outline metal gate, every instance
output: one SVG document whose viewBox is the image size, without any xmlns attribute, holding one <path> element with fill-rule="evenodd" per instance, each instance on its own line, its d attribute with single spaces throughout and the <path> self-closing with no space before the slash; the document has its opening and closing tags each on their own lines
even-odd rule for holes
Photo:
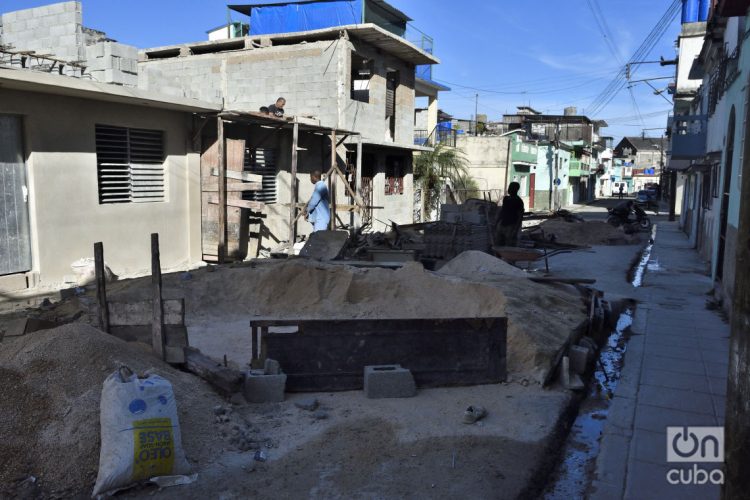
<svg viewBox="0 0 750 500">
<path fill-rule="evenodd" d="M 31 267 L 31 257 L 29 219 L 27 206 L 28 198 L 28 192 L 26 184 L 26 170 L 22 142 L 22 130 L 20 117 L 11 115 L 0 115 L 0 207 L 2 211 L 0 215 L 0 275 L 29 271 Z"/>
</svg>

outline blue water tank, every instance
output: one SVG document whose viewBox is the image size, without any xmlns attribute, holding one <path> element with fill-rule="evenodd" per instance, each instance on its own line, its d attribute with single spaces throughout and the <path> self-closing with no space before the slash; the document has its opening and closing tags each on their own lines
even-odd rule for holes
<svg viewBox="0 0 750 500">
<path fill-rule="evenodd" d="M 700 0 L 698 18 L 698 22 L 706 22 L 708 19 L 711 6 L 711 0 Z"/>
<path fill-rule="evenodd" d="M 698 21 L 699 15 L 699 11 L 700 5 L 702 0 L 682 0 L 682 23 L 693 23 Z"/>
</svg>

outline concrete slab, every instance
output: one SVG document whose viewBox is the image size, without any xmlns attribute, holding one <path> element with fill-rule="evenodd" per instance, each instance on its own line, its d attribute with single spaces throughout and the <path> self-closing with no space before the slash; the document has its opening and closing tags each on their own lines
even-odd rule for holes
<svg viewBox="0 0 750 500">
<path fill-rule="evenodd" d="M 702 374 L 695 374 L 679 373 L 671 371 L 659 370 L 651 368 L 644 370 L 642 383 L 653 386 L 675 389 L 691 390 L 698 392 L 711 393 L 707 378 Z"/>
<path fill-rule="evenodd" d="M 642 385 L 638 397 L 639 404 L 645 404 L 661 408 L 666 408 L 699 413 L 707 413 L 712 414 L 712 407 L 711 396 L 708 394 L 685 390 L 667 388 L 655 386 Z"/>
<path fill-rule="evenodd" d="M 658 407 L 644 404 L 639 404 L 636 410 L 635 415 L 634 428 L 639 429 L 662 433 L 666 432 L 666 427 L 671 426 L 689 425 L 712 426 L 717 425 L 715 416 L 706 412 L 702 413 L 697 413 Z"/>
</svg>

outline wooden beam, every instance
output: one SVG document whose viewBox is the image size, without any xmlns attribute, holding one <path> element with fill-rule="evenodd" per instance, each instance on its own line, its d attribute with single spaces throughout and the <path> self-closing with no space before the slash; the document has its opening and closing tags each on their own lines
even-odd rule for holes
<svg viewBox="0 0 750 500">
<path fill-rule="evenodd" d="M 232 192 L 255 191 L 262 189 L 262 184 L 257 182 L 228 182 L 227 185 L 226 190 L 228 193 Z M 203 189 L 203 192 L 218 192 L 218 186 L 214 187 L 212 186 L 208 186 Z"/>
<path fill-rule="evenodd" d="M 362 192 L 362 136 L 358 134 L 357 138 L 356 161 L 355 183 L 355 187 L 356 191 Z M 359 219 L 353 228 L 358 230 L 362 223 L 363 214 L 361 212 L 359 215 Z M 364 200 L 359 199 L 356 195 L 353 200 L 354 203 L 361 202 L 364 206 Z"/>
<path fill-rule="evenodd" d="M 298 181 L 297 177 L 298 161 L 298 149 L 299 125 L 295 119 L 293 127 L 291 160 L 290 199 L 289 230 L 289 254 L 293 255 L 294 251 L 293 247 L 296 240 L 296 223 L 297 217 L 296 208 L 298 192 Z"/>
<path fill-rule="evenodd" d="M 200 350 L 189 347 L 184 347 L 184 354 L 186 369 L 204 379 L 224 396 L 229 396 L 240 391 L 242 383 L 242 376 L 241 372 L 223 366 L 216 361 L 204 355 Z"/>
<path fill-rule="evenodd" d="M 335 220 L 336 194 L 336 176 L 329 176 L 328 182 L 329 186 L 329 200 L 330 204 L 329 209 L 330 213 L 329 230 L 335 230 L 336 225 Z M 337 167 L 336 138 L 336 132 L 334 129 L 331 133 L 331 169 L 328 171 L 334 171 Z"/>
<path fill-rule="evenodd" d="M 158 233 L 151 233 L 151 240 L 152 272 L 152 291 L 153 309 L 152 332 L 152 346 L 155 354 L 161 359 L 165 359 L 164 313 L 163 308 L 161 291 L 162 283 L 160 264 L 159 242 Z"/>
<path fill-rule="evenodd" d="M 262 182 L 262 175 L 247 172 L 225 171 L 225 177 L 229 179 L 245 181 L 250 182 Z M 211 168 L 211 176 L 219 176 L 219 170 L 215 168 Z"/>
<path fill-rule="evenodd" d="M 239 208 L 244 208 L 256 211 L 262 211 L 265 207 L 265 203 L 261 202 L 244 200 L 235 199 L 231 199 L 225 201 L 225 206 L 229 206 Z M 217 196 L 213 195 L 208 195 L 208 202 L 211 204 L 221 204 Z"/>
<path fill-rule="evenodd" d="M 99 323 L 101 330 L 109 333 L 110 328 L 106 294 L 106 279 L 104 267 L 103 246 L 102 242 L 98 242 L 94 244 L 95 271 L 97 288 L 97 296 L 99 311 Z"/>
<path fill-rule="evenodd" d="M 218 162 L 219 166 L 217 174 L 219 178 L 218 183 L 219 226 L 218 251 L 219 263 L 223 263 L 226 257 L 227 249 L 227 239 L 226 222 L 227 218 L 226 201 L 226 155 L 224 129 L 223 118 L 217 118 L 218 150 Z"/>
</svg>

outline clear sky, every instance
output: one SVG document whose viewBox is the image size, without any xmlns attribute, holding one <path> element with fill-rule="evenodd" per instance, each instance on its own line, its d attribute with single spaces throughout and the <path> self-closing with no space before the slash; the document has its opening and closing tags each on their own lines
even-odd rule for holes
<svg viewBox="0 0 750 500">
<path fill-rule="evenodd" d="M 440 94 L 440 108 L 457 117 L 470 118 L 474 115 L 475 94 L 479 94 L 478 111 L 496 121 L 505 112 L 513 112 L 518 105 L 529 105 L 546 113 L 561 113 L 565 106 L 576 106 L 581 114 L 630 58 L 671 4 L 671 0 L 391 0 L 392 4 L 414 19 L 413 24 L 434 39 L 435 54 L 442 63 L 434 69 L 433 78 L 451 87 L 453 91 Z M 142 48 L 205 40 L 207 30 L 227 21 L 226 0 L 83 0 L 84 26 L 105 31 L 111 38 Z M 617 137 L 641 134 L 644 128 L 665 127 L 667 113 L 672 106 L 644 83 L 637 83 L 630 91 L 627 87 L 605 108 L 593 117 L 609 120 L 610 126 L 604 133 Z M 648 60 L 675 57 L 675 42 L 679 29 L 679 15 L 649 55 Z M 674 67 L 649 64 L 638 69 L 632 79 L 674 75 Z M 0 11 L 4 12 L 54 3 L 48 0 L 1 0 Z M 592 12 L 597 7 L 606 21 L 610 36 L 605 38 Z M 650 82 L 658 89 L 665 89 L 668 79 Z M 661 135 L 662 130 L 647 130 L 646 135 Z"/>
</svg>

